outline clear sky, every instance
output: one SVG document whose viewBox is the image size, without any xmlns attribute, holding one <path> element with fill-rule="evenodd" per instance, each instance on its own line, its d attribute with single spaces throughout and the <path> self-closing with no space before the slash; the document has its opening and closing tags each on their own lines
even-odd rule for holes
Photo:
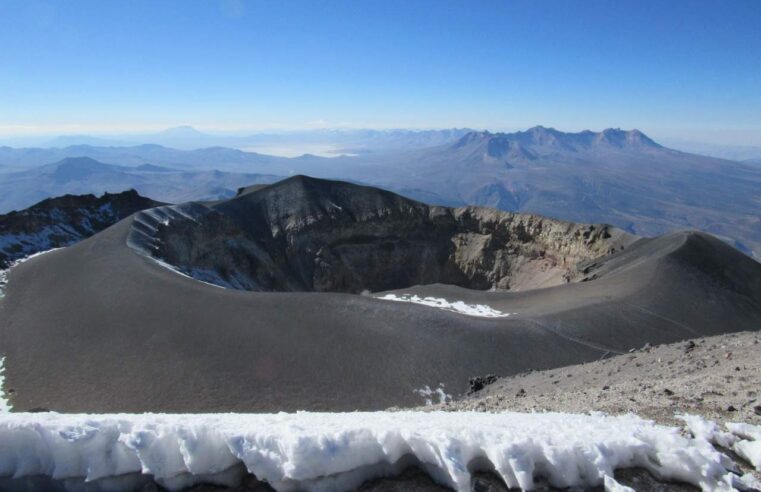
<svg viewBox="0 0 761 492">
<path fill-rule="evenodd" d="M 655 135 L 723 143 L 761 145 L 761 0 L 706 1 L 544 0 L 508 1 L 444 0 L 176 1 L 66 1 L 0 0 L 0 134 L 120 132 L 189 124 L 208 131 L 322 127 L 423 128 L 465 127 L 512 130 L 540 124 L 569 130 L 636 127 Z"/>
</svg>

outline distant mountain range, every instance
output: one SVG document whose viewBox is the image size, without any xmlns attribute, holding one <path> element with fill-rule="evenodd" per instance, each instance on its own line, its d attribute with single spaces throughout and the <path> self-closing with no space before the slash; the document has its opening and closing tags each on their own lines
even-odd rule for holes
<svg viewBox="0 0 761 492">
<path fill-rule="evenodd" d="M 53 138 L 41 137 L 0 141 L 0 145 L 8 145 L 17 147 L 60 148 L 84 145 L 108 147 L 127 147 L 145 144 L 160 145 L 185 150 L 191 150 L 212 147 L 225 147 L 245 149 L 277 149 L 284 152 L 289 156 L 297 156 L 318 149 L 329 155 L 374 153 L 374 152 L 428 147 L 451 142 L 473 130 L 465 129 L 424 130 L 393 129 L 385 130 L 363 129 L 322 129 L 295 131 L 262 132 L 245 135 L 217 134 L 206 133 L 187 125 L 170 128 L 159 132 L 116 135 L 112 136 L 64 135 Z"/>
<path fill-rule="evenodd" d="M 1 147 L 0 152 L 0 190 L 7 192 L 0 210 L 27 205 L 45 197 L 68 192 L 99 193 L 132 187 L 154 199 L 165 201 L 226 197 L 250 178 L 252 183 L 273 181 L 274 177 L 302 174 L 379 186 L 422 201 L 453 206 L 471 204 L 513 211 L 532 212 L 575 222 L 605 222 L 641 235 L 656 235 L 675 230 L 693 228 L 715 233 L 745 252 L 761 259 L 761 221 L 757 211 L 761 203 L 761 166 L 753 161 L 743 163 L 677 151 L 660 145 L 640 131 L 612 129 L 569 133 L 539 126 L 522 132 L 502 133 L 456 130 L 433 133 L 377 132 L 378 139 L 407 140 L 407 148 L 332 158 L 307 155 L 295 158 L 277 157 L 223 147 L 181 150 L 150 144 L 125 147 L 80 146 L 50 149 Z M 82 156 L 130 169 L 109 169 L 110 179 L 97 172 L 78 178 L 81 187 L 52 185 L 46 169 L 31 170 L 27 168 Z M 159 179 L 157 171 L 138 167 L 148 163 L 174 171 Z M 420 148 L 412 145 L 441 139 L 446 143 Z M 193 129 L 176 129 L 170 133 L 179 136 L 195 133 Z M 365 144 L 372 139 L 372 131 L 363 137 Z M 9 173 L 24 168 L 24 173 Z"/>
<path fill-rule="evenodd" d="M 0 147 L 0 171 L 17 171 L 48 164 L 70 157 L 88 157 L 100 161 L 123 166 L 136 166 L 148 163 L 186 170 L 204 170 L 217 169 L 225 171 L 235 171 L 248 170 L 267 165 L 280 165 L 286 167 L 289 159 L 246 152 L 231 148 L 213 147 L 189 151 L 165 147 L 153 144 L 143 144 L 135 146 L 101 146 L 77 145 L 60 148 L 22 148 Z"/>
<path fill-rule="evenodd" d="M 181 125 L 156 132 L 104 135 L 73 134 L 69 135 L 10 138 L 0 138 L 0 146 L 47 148 L 63 148 L 83 145 L 99 147 L 130 147 L 146 144 L 158 145 L 185 150 L 192 150 L 213 147 L 227 147 L 267 154 L 293 157 L 310 153 L 316 153 L 332 157 L 344 154 L 354 155 L 424 148 L 450 143 L 475 130 L 464 128 L 457 128 L 432 130 L 390 129 L 383 130 L 342 128 L 281 131 L 263 131 L 246 134 L 212 133 L 201 131 L 189 125 Z M 718 144 L 671 138 L 666 138 L 658 141 L 667 147 L 685 152 L 738 161 L 761 161 L 761 146 Z"/>
<path fill-rule="evenodd" d="M 88 157 L 67 157 L 55 163 L 32 168 L 24 171 L 0 175 L 0 212 L 24 208 L 48 197 L 66 194 L 80 194 L 112 192 L 134 189 L 146 196 L 166 202 L 182 202 L 190 200 L 214 200 L 234 196 L 238 188 L 255 183 L 268 183 L 278 180 L 278 176 L 250 173 L 233 173 L 211 170 L 186 171 L 149 164 L 130 167 L 103 163 Z"/>
<path fill-rule="evenodd" d="M 761 259 L 761 219 L 758 212 L 761 202 L 761 170 L 759 166 L 680 152 L 661 146 L 641 132 L 610 129 L 600 132 L 565 133 L 550 128 L 536 127 L 523 132 L 511 133 L 471 132 L 452 144 L 371 159 L 346 170 L 346 177 L 391 189 L 415 198 L 450 205 L 475 204 L 508 210 L 532 212 L 573 221 L 609 223 L 641 235 L 655 235 L 674 230 L 694 228 L 710 232 L 726 239 L 745 252 L 752 252 Z"/>
</svg>

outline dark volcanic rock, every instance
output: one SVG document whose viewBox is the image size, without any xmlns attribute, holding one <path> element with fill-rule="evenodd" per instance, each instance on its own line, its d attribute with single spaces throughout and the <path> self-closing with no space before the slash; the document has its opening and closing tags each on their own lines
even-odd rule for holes
<svg viewBox="0 0 761 492">
<path fill-rule="evenodd" d="M 431 207 L 375 189 L 298 177 L 258 190 L 250 189 L 225 202 L 153 208 L 132 216 L 77 244 L 22 263 L 11 270 L 5 298 L 0 303 L 0 347 L 5 357 L 5 385 L 15 390 L 9 401 L 16 411 L 39 407 L 68 412 L 188 412 L 227 411 L 364 410 L 423 404 L 420 388 L 436 388 L 454 396 L 466 393 L 470 376 L 482 374 L 509 375 L 599 360 L 645 344 L 660 345 L 730 331 L 757 329 L 761 321 L 761 265 L 710 235 L 687 231 L 638 241 L 606 256 L 617 231 L 598 226 L 580 226 L 539 217 L 479 209 Z M 450 280 L 457 274 L 472 286 L 508 280 L 509 287 L 527 289 L 546 267 L 547 278 L 561 283 L 579 257 L 599 255 L 586 266 L 593 280 L 515 292 L 475 290 L 441 283 L 406 287 L 399 293 L 483 305 L 510 316 L 487 318 L 369 296 L 321 292 L 259 292 L 218 288 L 178 274 L 146 256 L 155 255 L 175 261 L 193 275 L 252 289 L 311 290 L 377 288 L 409 282 Z M 546 393 L 527 383 L 506 388 L 511 399 L 527 404 Z M 626 355 L 627 367 L 643 372 L 654 350 Z M 734 347 L 732 360 L 720 359 L 728 371 L 745 364 Z M 620 394 L 610 381 L 599 378 L 588 387 L 611 384 L 610 395 Z M 642 402 L 641 378 L 628 393 Z M 584 370 L 576 367 L 568 383 L 585 380 Z M 700 343 L 687 359 L 697 362 L 703 347 Z M 447 255 L 436 256 L 442 237 Z M 527 390 L 525 397 L 513 398 L 520 387 Z M 730 402 L 745 412 L 739 397 Z"/>
<path fill-rule="evenodd" d="M 161 203 L 141 196 L 133 189 L 121 193 L 113 194 L 106 193 L 100 197 L 92 195 L 68 195 L 44 200 L 24 210 L 11 212 L 0 217 L 0 269 L 7 268 L 13 261 L 35 253 L 69 245 L 88 237 L 141 210 L 161 205 Z"/>
<path fill-rule="evenodd" d="M 469 389 L 468 394 L 472 394 L 478 392 L 486 386 L 493 383 L 498 380 L 497 376 L 493 374 L 489 374 L 487 375 L 470 378 L 469 383 Z"/>
<path fill-rule="evenodd" d="M 383 291 L 421 284 L 443 283 L 484 290 L 489 288 L 519 290 L 556 285 L 582 278 L 576 264 L 620 249 L 637 238 L 610 226 L 574 224 L 538 216 L 471 207 L 454 209 L 423 204 L 386 191 L 346 183 L 297 176 L 263 188 L 242 189 L 235 198 L 206 207 L 198 204 L 161 208 L 140 214 L 136 225 L 142 238 L 133 242 L 149 254 L 178 267 L 183 273 L 208 282 L 244 290 L 346 292 Z"/>
</svg>

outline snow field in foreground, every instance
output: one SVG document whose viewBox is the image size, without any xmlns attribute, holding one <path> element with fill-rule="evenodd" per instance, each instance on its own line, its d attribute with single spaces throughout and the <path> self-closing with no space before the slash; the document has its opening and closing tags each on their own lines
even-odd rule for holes
<svg viewBox="0 0 761 492">
<path fill-rule="evenodd" d="M 402 302 L 408 302 L 433 307 L 466 315 L 480 317 L 506 317 L 515 313 L 504 313 L 494 309 L 487 305 L 481 304 L 467 304 L 462 301 L 449 301 L 443 298 L 428 297 L 422 298 L 416 295 L 404 294 L 400 296 L 393 294 L 388 294 L 377 298 L 383 300 Z"/>
<path fill-rule="evenodd" d="M 605 485 L 608 490 L 629 490 L 612 479 L 615 468 L 644 467 L 661 479 L 684 481 L 710 491 L 744 489 L 753 479 L 732 473 L 733 463 L 710 443 L 727 438 L 739 452 L 744 443 L 757 444 L 761 427 L 738 424 L 725 432 L 695 416 L 685 418 L 696 437 L 685 437 L 677 427 L 661 426 L 633 415 L 617 416 L 546 413 L 406 412 L 157 415 L 84 415 L 7 413 L 0 416 L 0 477 L 48 476 L 54 479 L 84 478 L 90 481 L 143 472 L 173 491 L 202 481 L 224 482 L 225 471 L 241 466 L 279 490 L 335 491 L 352 489 L 364 481 L 401 472 L 404 465 L 417 464 L 439 483 L 461 491 L 470 491 L 472 471 L 493 470 L 511 487 L 531 489 L 538 477 L 545 477 L 553 487 Z"/>
</svg>

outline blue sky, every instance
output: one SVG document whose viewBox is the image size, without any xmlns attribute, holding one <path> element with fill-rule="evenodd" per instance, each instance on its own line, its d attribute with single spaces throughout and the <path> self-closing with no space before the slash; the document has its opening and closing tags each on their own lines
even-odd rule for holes
<svg viewBox="0 0 761 492">
<path fill-rule="evenodd" d="M 210 131 L 242 131 L 273 128 L 349 127 L 476 128 L 512 130 L 541 124 L 567 130 L 637 127 L 651 134 L 711 142 L 761 145 L 761 1 L 611 1 L 474 1 L 189 1 L 68 1 L 0 0 L 0 134 L 41 133 L 95 133 L 132 131 L 188 124 Z"/>
</svg>

